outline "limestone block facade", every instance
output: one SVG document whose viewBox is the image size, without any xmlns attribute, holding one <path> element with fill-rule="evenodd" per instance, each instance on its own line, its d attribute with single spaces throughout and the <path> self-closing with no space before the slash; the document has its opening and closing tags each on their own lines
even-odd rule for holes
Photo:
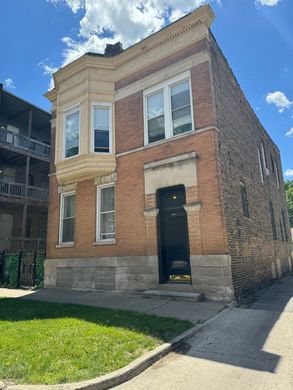
<svg viewBox="0 0 293 390">
<path fill-rule="evenodd" d="M 188 289 L 205 294 L 205 298 L 231 300 L 236 299 L 292 269 L 292 245 L 283 187 L 282 171 L 279 151 L 261 125 L 242 92 L 210 30 L 214 16 L 210 6 L 204 6 L 115 56 L 88 53 L 54 73 L 55 88 L 45 95 L 53 104 L 52 136 L 53 154 L 51 163 L 47 252 L 45 267 L 45 286 L 92 290 L 138 291 L 168 287 L 175 290 Z"/>
</svg>

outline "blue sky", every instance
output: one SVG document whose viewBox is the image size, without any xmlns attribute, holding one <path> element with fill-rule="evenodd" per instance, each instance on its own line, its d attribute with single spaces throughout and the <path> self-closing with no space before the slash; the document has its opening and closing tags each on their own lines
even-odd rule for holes
<svg viewBox="0 0 293 390">
<path fill-rule="evenodd" d="M 50 111 L 50 104 L 43 96 L 50 86 L 52 72 L 87 51 L 103 51 L 106 42 L 122 41 L 124 48 L 164 26 L 164 24 L 177 19 L 203 3 L 210 3 L 216 15 L 212 30 L 245 94 L 263 125 L 280 148 L 285 178 L 293 180 L 293 0 L 287 0 L 163 0 L 0 0 L 1 23 L 0 27 L 1 45 L 0 82 L 4 83 L 6 89 L 45 109 Z"/>
</svg>

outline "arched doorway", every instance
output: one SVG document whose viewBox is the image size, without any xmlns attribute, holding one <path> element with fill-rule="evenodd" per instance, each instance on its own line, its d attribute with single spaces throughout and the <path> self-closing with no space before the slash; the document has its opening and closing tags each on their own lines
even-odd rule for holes
<svg viewBox="0 0 293 390">
<path fill-rule="evenodd" d="M 183 205 L 186 203 L 185 194 L 185 187 L 182 185 L 177 185 L 179 186 L 160 189 L 157 193 L 157 206 L 159 210 L 158 219 L 158 241 L 159 263 L 159 271 L 160 283 L 177 282 L 181 282 L 191 283 L 190 256 L 189 247 L 187 216 Z"/>
</svg>

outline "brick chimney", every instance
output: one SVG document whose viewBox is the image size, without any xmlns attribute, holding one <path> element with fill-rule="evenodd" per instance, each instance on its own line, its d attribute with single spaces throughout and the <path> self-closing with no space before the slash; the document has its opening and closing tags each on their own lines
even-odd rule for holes
<svg viewBox="0 0 293 390">
<path fill-rule="evenodd" d="M 123 52 L 122 43 L 120 42 L 118 42 L 114 44 L 107 44 L 105 50 L 104 55 L 110 57 L 115 56 L 121 54 L 119 53 Z"/>
</svg>

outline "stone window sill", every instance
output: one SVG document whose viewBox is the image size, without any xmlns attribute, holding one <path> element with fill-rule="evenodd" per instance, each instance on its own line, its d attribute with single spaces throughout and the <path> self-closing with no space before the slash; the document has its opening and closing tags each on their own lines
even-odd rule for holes
<svg viewBox="0 0 293 390">
<path fill-rule="evenodd" d="M 76 246 L 74 244 L 74 242 L 69 242 L 71 243 L 64 243 L 56 245 L 56 248 L 63 248 L 72 247 Z"/>
<path fill-rule="evenodd" d="M 94 246 L 105 245 L 111 245 L 116 244 L 116 239 L 109 239 L 107 240 L 101 240 L 94 242 L 93 243 Z"/>
</svg>

